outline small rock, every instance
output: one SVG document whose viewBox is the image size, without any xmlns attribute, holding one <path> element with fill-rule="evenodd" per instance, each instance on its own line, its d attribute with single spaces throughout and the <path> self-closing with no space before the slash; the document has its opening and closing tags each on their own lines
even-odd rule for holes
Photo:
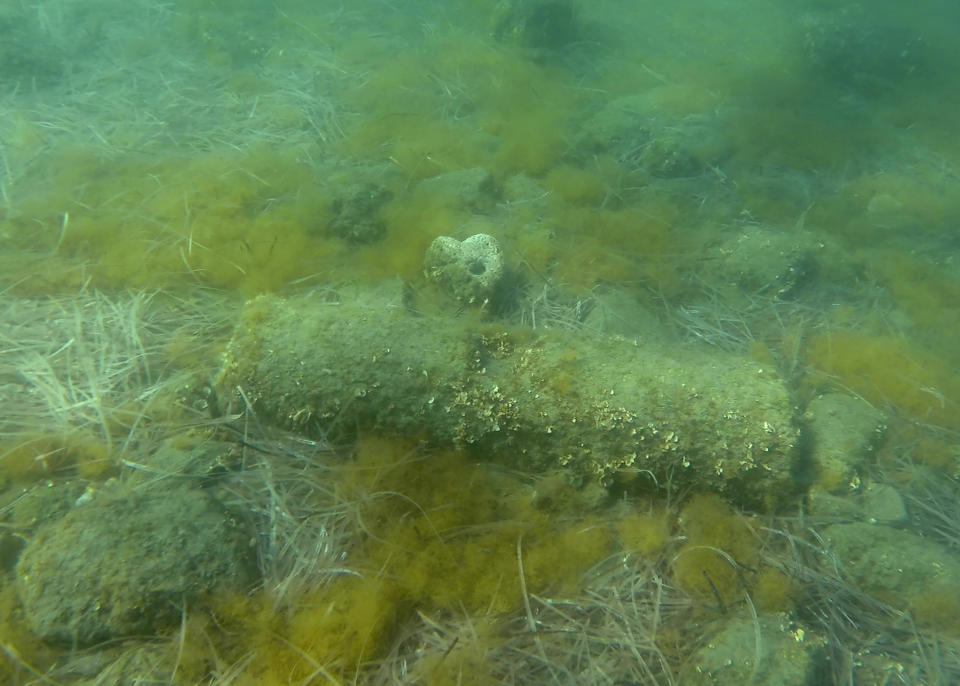
<svg viewBox="0 0 960 686">
<path fill-rule="evenodd" d="M 864 519 L 870 523 L 889 524 L 897 524 L 904 523 L 907 519 L 907 512 L 902 498 L 896 488 L 888 484 L 873 484 L 864 492 L 862 502 L 862 511 Z"/>
<path fill-rule="evenodd" d="M 844 573 L 852 585 L 901 609 L 913 611 L 922 610 L 929 617 L 931 600 L 940 589 L 954 589 L 960 576 L 960 561 L 939 544 L 909 531 L 879 524 L 858 522 L 831 525 L 823 530 L 823 537 L 830 550 L 842 566 Z M 951 590 L 948 598 L 956 597 Z"/>
<path fill-rule="evenodd" d="M 484 305 L 492 299 L 504 276 L 503 254 L 498 242 L 492 235 L 480 233 L 461 241 L 445 236 L 438 237 L 429 246 L 424 259 L 425 274 L 445 291 L 461 302 L 468 304 Z"/>
<path fill-rule="evenodd" d="M 491 210 L 500 195 L 492 174 L 487 170 L 479 167 L 458 170 L 423 179 L 417 186 L 417 194 L 422 193 L 432 198 L 453 198 L 461 209 L 470 212 L 485 212 Z"/>
<path fill-rule="evenodd" d="M 862 512 L 854 498 L 849 495 L 835 495 L 813 485 L 807 494 L 807 513 L 816 518 L 832 522 L 843 521 L 856 521 L 862 519 Z"/>
<path fill-rule="evenodd" d="M 710 252 L 718 282 L 732 284 L 749 293 L 765 293 L 781 298 L 791 298 L 816 279 L 819 268 L 818 257 L 823 251 L 815 235 L 809 232 L 794 230 L 787 231 L 767 226 L 746 226 L 733 233 L 724 237 L 721 243 Z"/>
<path fill-rule="evenodd" d="M 714 637 L 694 654 L 684 668 L 684 683 L 719 686 L 740 686 L 744 684 L 778 686 L 802 686 L 810 683 L 815 673 L 814 658 L 823 645 L 823 640 L 811 635 L 784 615 L 756 617 L 735 617 Z"/>
<path fill-rule="evenodd" d="M 810 448 L 810 457 L 816 472 L 816 484 L 833 493 L 853 492 L 859 489 L 862 483 L 861 475 L 866 462 L 881 439 L 885 430 L 882 413 L 861 399 L 841 393 L 828 393 L 814 399 L 809 405 L 804 417 Z"/>
<path fill-rule="evenodd" d="M 358 244 L 369 244 L 381 239 L 386 231 L 385 225 L 380 215 L 380 211 L 393 197 L 392 191 L 372 183 L 364 183 L 356 186 L 347 187 L 341 196 L 334 200 L 331 207 L 332 217 L 329 228 L 329 232 L 351 243 Z"/>
</svg>

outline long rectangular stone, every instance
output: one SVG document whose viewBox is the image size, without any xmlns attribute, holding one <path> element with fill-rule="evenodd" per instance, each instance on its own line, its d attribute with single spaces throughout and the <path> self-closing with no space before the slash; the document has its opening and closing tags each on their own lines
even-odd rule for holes
<svg viewBox="0 0 960 686">
<path fill-rule="evenodd" d="M 258 416 L 307 435 L 320 436 L 339 428 L 426 436 L 432 443 L 471 450 L 478 455 L 530 472 L 564 468 L 577 481 L 653 483 L 721 492 L 742 506 L 769 508 L 794 490 L 790 467 L 798 433 L 786 390 L 777 374 L 747 359 L 710 348 L 667 348 L 663 343 L 606 336 L 583 330 L 552 329 L 532 331 L 466 314 L 459 317 L 426 317 L 409 310 L 396 298 L 371 289 L 333 302 L 315 296 L 279 297 L 266 294 L 247 302 L 228 348 L 217 385 L 221 396 L 249 402 Z"/>
</svg>

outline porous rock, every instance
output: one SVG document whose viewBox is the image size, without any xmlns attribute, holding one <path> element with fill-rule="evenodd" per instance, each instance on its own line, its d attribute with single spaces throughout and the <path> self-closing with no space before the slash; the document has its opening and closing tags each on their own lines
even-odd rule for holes
<svg viewBox="0 0 960 686">
<path fill-rule="evenodd" d="M 492 299 L 504 276 L 504 265 L 503 254 L 497 239 L 488 234 L 478 233 L 462 241 L 446 236 L 437 237 L 429 246 L 424 259 L 425 274 L 450 295 L 463 303 L 483 305 Z"/>
</svg>

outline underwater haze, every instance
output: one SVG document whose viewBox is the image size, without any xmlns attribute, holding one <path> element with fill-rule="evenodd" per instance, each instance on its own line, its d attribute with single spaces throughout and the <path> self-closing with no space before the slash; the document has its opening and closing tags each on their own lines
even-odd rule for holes
<svg viewBox="0 0 960 686">
<path fill-rule="evenodd" d="M 0 9 L 0 683 L 16 684 L 398 685 L 509 684 L 784 686 L 960 683 L 960 93 L 959 6 L 954 2 L 531 0 L 5 0 Z"/>
</svg>

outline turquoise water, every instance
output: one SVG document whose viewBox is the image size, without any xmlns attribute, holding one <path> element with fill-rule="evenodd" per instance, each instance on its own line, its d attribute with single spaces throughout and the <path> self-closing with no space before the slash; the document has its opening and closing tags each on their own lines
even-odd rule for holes
<svg viewBox="0 0 960 686">
<path fill-rule="evenodd" d="M 678 6 L 620 1 L 280 2 L 10 0 L 0 10 L 0 445 L 3 679 L 11 683 L 365 683 L 952 683 L 957 680 L 957 475 L 960 471 L 960 356 L 954 343 L 960 288 L 957 10 L 951 3 L 689 2 Z M 398 404 L 380 414 L 346 371 L 343 393 L 306 400 L 297 416 L 270 415 L 270 309 L 243 303 L 264 294 L 405 309 L 453 345 L 416 379 L 429 401 L 431 379 L 456 378 L 467 395 L 504 369 L 559 408 L 540 425 L 505 385 L 495 399 L 509 451 L 469 424 L 459 438 Z M 661 400 L 623 409 L 603 398 L 612 432 L 632 422 L 661 441 L 695 412 L 703 432 L 730 446 L 776 435 L 777 498 L 758 499 L 731 474 L 761 450 L 707 451 L 695 435 L 677 437 L 676 461 L 646 468 L 629 454 L 597 455 L 574 425 L 553 431 L 556 417 L 596 417 L 605 359 Z M 493 236 L 502 250 L 503 277 L 479 297 L 460 298 L 423 258 L 435 237 Z M 626 349 L 676 357 L 676 377 L 697 387 L 686 402 L 628 364 Z M 759 393 L 742 375 L 754 367 L 777 392 L 776 418 L 749 415 Z M 225 361 L 268 370 L 255 398 L 223 371 Z M 363 359 L 403 359 L 405 340 L 385 341 Z M 110 523 L 130 509 L 144 514 L 119 532 Z M 163 509 L 200 512 L 197 530 Z M 583 482 L 581 466 L 597 466 L 600 482 Z"/>
</svg>

